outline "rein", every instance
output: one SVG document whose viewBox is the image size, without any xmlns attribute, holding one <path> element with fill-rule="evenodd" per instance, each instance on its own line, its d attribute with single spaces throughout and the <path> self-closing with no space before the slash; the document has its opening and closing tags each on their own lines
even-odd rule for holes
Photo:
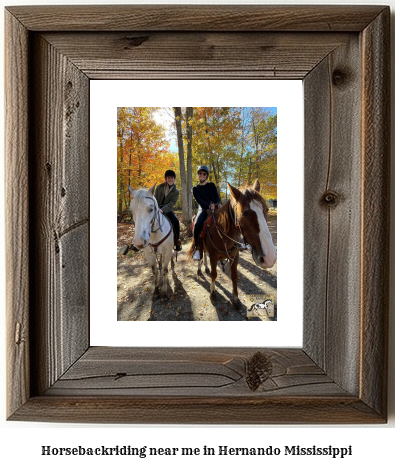
<svg viewBox="0 0 395 470">
<path fill-rule="evenodd" d="M 243 233 L 240 225 L 236 219 L 236 211 L 235 212 L 235 216 L 233 216 L 233 214 L 232 210 L 235 210 L 236 207 L 238 203 L 236 202 L 234 206 L 232 207 L 230 201 L 229 206 L 229 212 L 232 222 L 236 229 L 236 239 L 237 237 L 237 230 L 240 230 L 240 232 L 243 238 L 244 242 L 244 245 L 248 245 L 247 244 L 245 237 Z M 235 240 L 225 233 L 218 227 L 216 223 L 215 224 L 216 229 L 231 241 L 237 245 L 243 246 L 243 243 L 239 242 L 240 241 Z M 214 221 L 215 223 L 215 218 L 213 213 Z"/>
<path fill-rule="evenodd" d="M 235 209 L 238 203 L 239 202 L 236 202 L 232 209 L 231 202 L 229 204 L 229 213 L 232 221 L 235 226 L 236 230 L 236 239 L 237 237 L 237 230 L 239 229 L 244 241 L 244 246 L 248 244 L 247 243 L 245 237 L 243 233 L 240 225 L 236 219 L 237 219 L 236 215 L 236 211 Z M 241 246 L 243 245 L 243 243 L 239 242 L 236 240 L 234 240 L 230 237 L 224 233 L 222 234 L 224 235 L 235 243 Z M 234 216 L 232 210 L 234 210 L 235 211 Z M 218 230 L 220 230 L 219 227 Z"/>
<path fill-rule="evenodd" d="M 212 212 L 214 224 L 218 234 L 222 240 L 224 244 L 225 251 L 219 249 L 215 245 L 210 235 L 209 231 L 207 231 L 210 241 L 216 251 L 220 253 L 226 253 L 228 259 L 230 263 L 230 267 L 233 263 L 235 258 L 231 258 L 230 254 L 236 249 L 238 252 L 239 248 L 237 245 L 243 246 L 239 241 L 233 239 L 223 232 L 218 226 L 216 222 L 214 211 Z M 237 236 L 237 230 L 239 229 L 243 237 L 245 245 L 246 241 L 244 235 L 238 222 L 237 223 L 236 210 L 234 217 L 232 211 L 236 209 L 237 201 L 233 208 L 230 201 L 229 206 L 229 212 L 232 222 L 236 229 L 236 238 Z M 235 244 L 231 248 L 229 251 L 227 250 L 226 243 L 222 235 L 226 237 Z"/>
<path fill-rule="evenodd" d="M 171 226 L 170 225 L 170 230 L 165 237 L 161 239 L 158 243 L 152 244 L 154 243 L 149 243 L 149 247 L 150 245 L 154 250 L 155 254 L 157 252 L 157 248 L 167 239 L 172 232 L 173 230 Z"/>
</svg>

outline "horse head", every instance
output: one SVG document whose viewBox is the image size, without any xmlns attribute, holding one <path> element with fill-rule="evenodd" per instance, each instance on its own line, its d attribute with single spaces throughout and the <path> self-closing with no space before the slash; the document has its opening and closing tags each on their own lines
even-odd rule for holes
<svg viewBox="0 0 395 470">
<path fill-rule="evenodd" d="M 277 259 L 277 254 L 267 223 L 267 218 L 268 208 L 265 201 L 259 193 L 260 189 L 260 184 L 257 179 L 251 189 L 239 190 L 228 183 L 229 190 L 232 198 L 231 204 L 234 208 L 236 225 L 240 230 L 246 241 L 252 247 L 252 254 L 255 264 L 262 268 L 272 268 Z"/>
<path fill-rule="evenodd" d="M 154 197 L 155 187 L 157 185 L 152 186 L 149 190 L 143 189 L 135 190 L 130 186 L 128 184 L 128 188 L 133 198 L 130 204 L 129 209 L 132 215 L 135 225 L 135 233 L 133 241 L 134 246 L 140 249 L 146 247 L 149 242 L 150 235 L 152 226 L 158 210 L 156 201 Z"/>
</svg>

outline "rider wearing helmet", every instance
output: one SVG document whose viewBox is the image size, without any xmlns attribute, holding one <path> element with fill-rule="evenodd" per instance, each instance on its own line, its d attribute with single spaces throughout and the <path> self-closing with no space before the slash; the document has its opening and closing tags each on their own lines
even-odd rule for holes
<svg viewBox="0 0 395 470">
<path fill-rule="evenodd" d="M 176 251 L 181 251 L 182 249 L 179 239 L 180 229 L 179 221 L 173 211 L 173 209 L 179 197 L 179 191 L 176 187 L 175 183 L 176 175 L 173 170 L 167 170 L 165 173 L 165 182 L 157 186 L 155 193 L 155 198 L 158 203 L 160 212 L 164 213 L 169 218 L 172 223 L 174 231 L 174 243 Z"/>
<path fill-rule="evenodd" d="M 195 252 L 193 258 L 195 260 L 200 260 L 199 244 L 199 237 L 207 215 L 206 210 L 210 209 L 214 210 L 215 206 L 221 207 L 220 198 L 216 187 L 213 182 L 208 182 L 207 179 L 209 175 L 209 168 L 204 165 L 200 165 L 197 170 L 199 180 L 199 184 L 193 187 L 193 195 L 199 206 L 198 212 L 195 221 L 194 230 Z"/>
</svg>

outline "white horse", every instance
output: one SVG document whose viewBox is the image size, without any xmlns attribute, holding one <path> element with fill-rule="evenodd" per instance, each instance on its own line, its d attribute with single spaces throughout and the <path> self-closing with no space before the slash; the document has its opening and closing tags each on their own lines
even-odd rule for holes
<svg viewBox="0 0 395 470">
<path fill-rule="evenodd" d="M 263 309 L 267 311 L 265 312 L 268 312 L 269 304 L 273 304 L 274 303 L 270 300 L 267 300 L 263 303 L 256 303 L 252 305 L 251 306 L 248 310 L 249 311 L 251 311 L 253 309 L 257 310 L 259 309 Z"/>
<path fill-rule="evenodd" d="M 168 266 L 171 259 L 171 266 L 174 267 L 173 254 L 174 238 L 172 226 L 169 221 L 159 210 L 158 204 L 154 196 L 155 185 L 148 190 L 144 189 L 135 190 L 128 185 L 129 190 L 133 198 L 129 207 L 135 226 L 135 234 L 133 240 L 134 246 L 139 249 L 143 249 L 146 259 L 151 267 L 154 276 L 155 286 L 154 296 L 159 297 L 159 279 L 157 263 L 157 258 L 160 257 L 162 269 L 163 285 L 163 296 L 167 298 L 169 285 L 168 278 Z"/>
</svg>

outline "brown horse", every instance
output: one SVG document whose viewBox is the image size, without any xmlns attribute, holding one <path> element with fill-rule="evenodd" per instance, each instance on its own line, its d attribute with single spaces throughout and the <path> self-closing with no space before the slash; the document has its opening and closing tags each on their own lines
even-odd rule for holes
<svg viewBox="0 0 395 470">
<path fill-rule="evenodd" d="M 203 241 L 203 250 L 199 250 L 202 256 L 203 251 L 206 260 L 206 253 L 210 255 L 211 273 L 211 279 L 210 296 L 212 300 L 216 300 L 215 282 L 217 275 L 217 262 L 229 259 L 233 288 L 233 301 L 236 308 L 240 310 L 242 306 L 238 296 L 237 279 L 237 270 L 239 255 L 239 250 L 242 244 L 239 240 L 244 239 L 244 243 L 251 246 L 252 256 L 256 265 L 262 268 L 270 268 L 276 263 L 277 255 L 267 224 L 268 205 L 259 193 L 260 189 L 260 184 L 257 179 L 251 188 L 239 190 L 228 183 L 231 198 L 219 209 L 215 211 L 207 229 Z M 193 256 L 194 246 L 193 241 L 188 251 L 189 256 Z M 201 273 L 202 258 L 199 262 L 198 274 Z"/>
</svg>

